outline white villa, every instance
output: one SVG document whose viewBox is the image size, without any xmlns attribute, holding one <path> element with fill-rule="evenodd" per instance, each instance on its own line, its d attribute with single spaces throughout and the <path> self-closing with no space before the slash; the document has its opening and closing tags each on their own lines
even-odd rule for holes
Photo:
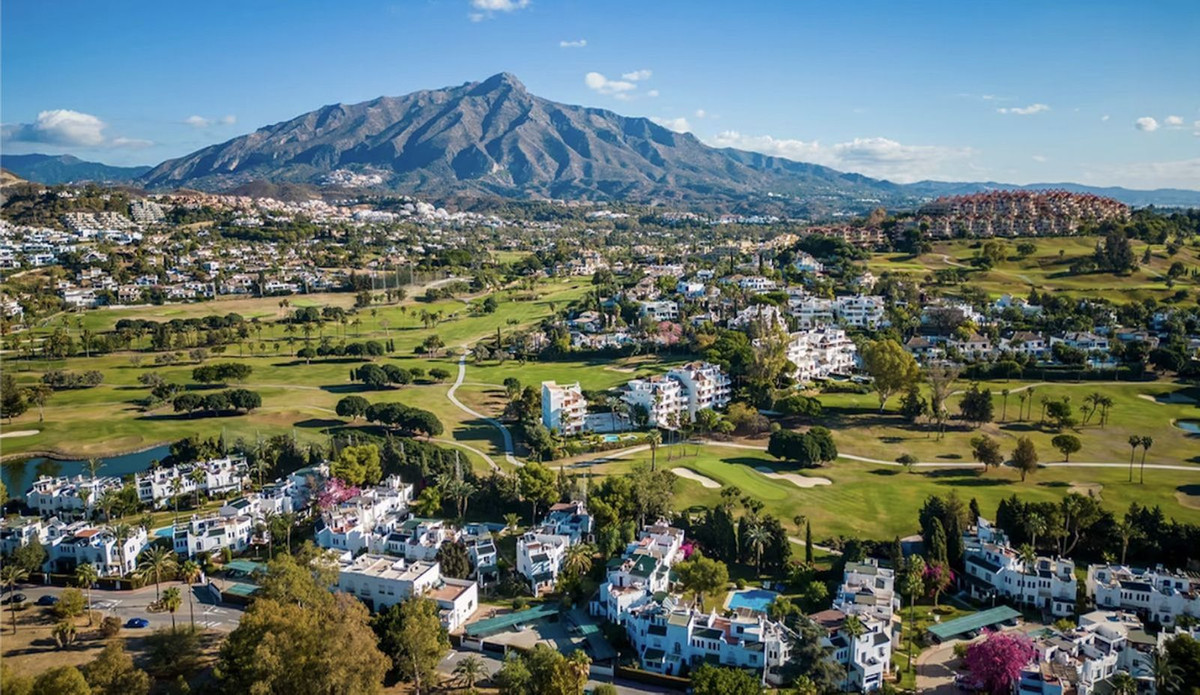
<svg viewBox="0 0 1200 695">
<path fill-rule="evenodd" d="M 858 349 L 842 329 L 827 327 L 792 333 L 787 348 L 787 360 L 796 366 L 795 378 L 802 383 L 820 379 L 824 379 L 834 374 L 848 374 L 854 367 Z"/>
<path fill-rule="evenodd" d="M 211 497 L 241 490 L 247 469 L 246 458 L 235 456 L 153 469 L 136 475 L 135 480 L 140 502 L 158 507 L 166 506 L 171 498 L 181 494 L 192 494 L 198 490 Z"/>
<path fill-rule="evenodd" d="M 1073 561 L 1065 558 L 1038 557 L 1033 566 L 1027 566 L 1020 553 L 1010 545 L 1004 534 L 981 517 L 977 521 L 975 536 L 965 536 L 964 557 L 965 572 L 962 576 L 971 595 L 983 601 L 997 597 L 1041 609 L 1056 617 L 1066 617 L 1074 614 L 1077 590 Z"/>
<path fill-rule="evenodd" d="M 391 475 L 378 486 L 370 488 L 324 512 L 316 527 L 316 543 L 319 547 L 341 551 L 359 552 L 363 550 L 382 551 L 386 537 L 406 518 L 413 493 L 413 486 L 402 481 L 399 476 Z"/>
<path fill-rule="evenodd" d="M 615 558 L 609 562 L 606 577 L 590 607 L 591 612 L 616 624 L 624 624 L 627 616 L 633 608 L 654 600 L 655 595 L 668 590 L 670 581 L 669 571 L 671 566 L 683 557 L 681 551 L 685 535 L 683 530 L 669 526 L 664 520 L 643 529 L 637 540 L 629 544 L 621 558 Z"/>
<path fill-rule="evenodd" d="M 241 515 L 225 516 L 218 513 L 204 516 L 193 516 L 190 520 L 178 522 L 173 529 L 173 540 L 175 552 L 186 557 L 190 557 L 228 548 L 233 554 L 246 550 L 254 539 L 255 521 L 250 515 Z"/>
<path fill-rule="evenodd" d="M 593 528 L 593 521 L 582 501 L 553 504 L 539 526 L 530 529 L 517 540 L 517 572 L 527 579 L 535 596 L 553 590 L 568 548 L 573 545 L 590 540 Z"/>
<path fill-rule="evenodd" d="M 354 558 L 344 558 L 340 564 L 337 589 L 353 595 L 368 603 L 374 611 L 381 610 L 415 595 L 426 596 L 437 603 L 442 624 L 447 630 L 454 631 L 464 624 L 478 608 L 478 585 L 473 581 L 442 577 L 438 562 L 412 561 L 384 555 L 364 554 Z"/>
<path fill-rule="evenodd" d="M 1086 589 L 1089 597 L 1093 599 L 1097 608 L 1134 612 L 1147 621 L 1169 626 L 1174 624 L 1179 617 L 1185 615 L 1200 619 L 1200 576 L 1193 572 L 1165 570 L 1161 564 L 1152 569 L 1113 565 L 1096 565 L 1088 566 Z"/>
<path fill-rule="evenodd" d="M 724 408 L 730 402 L 731 386 L 730 378 L 717 366 L 706 362 L 695 361 L 670 370 L 666 376 L 681 383 L 687 412 L 690 419 L 694 421 L 698 410 Z"/>
<path fill-rule="evenodd" d="M 72 477 L 63 477 L 53 478 L 45 476 L 38 478 L 26 494 L 26 504 L 44 517 L 63 515 L 88 515 L 97 508 L 97 504 L 102 495 L 109 490 L 121 490 L 122 484 L 120 478 L 112 476 L 101 476 L 93 478 L 80 475 Z"/>
<path fill-rule="evenodd" d="M 632 408 L 643 408 L 648 413 L 648 426 L 674 430 L 673 417 L 682 414 L 684 404 L 681 383 L 664 375 L 657 375 L 643 379 L 634 379 L 627 383 L 620 398 Z"/>
</svg>

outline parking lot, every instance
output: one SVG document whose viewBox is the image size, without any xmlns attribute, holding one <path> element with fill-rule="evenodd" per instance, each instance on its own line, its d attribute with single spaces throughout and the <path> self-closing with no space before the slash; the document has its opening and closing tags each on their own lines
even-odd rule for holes
<svg viewBox="0 0 1200 695">
<path fill-rule="evenodd" d="M 92 590 L 92 609 L 106 615 L 116 616 L 124 625 L 130 618 L 142 618 L 148 621 L 147 630 L 171 626 L 171 615 L 166 612 L 150 612 L 149 605 L 155 601 L 155 587 L 151 585 L 137 590 L 121 591 Z M 239 606 L 212 603 L 211 595 L 199 584 L 193 587 L 193 608 L 197 627 L 228 632 L 236 628 L 244 610 Z M 36 603 L 42 596 L 60 596 L 64 587 L 27 585 L 18 587 L 13 593 L 24 594 L 30 604 Z M 187 594 L 184 593 L 181 605 L 175 616 L 176 623 L 189 623 L 191 618 Z M 176 582 L 160 584 L 160 591 L 170 586 L 185 589 L 183 585 Z M 87 590 L 83 590 L 86 601 Z"/>
</svg>

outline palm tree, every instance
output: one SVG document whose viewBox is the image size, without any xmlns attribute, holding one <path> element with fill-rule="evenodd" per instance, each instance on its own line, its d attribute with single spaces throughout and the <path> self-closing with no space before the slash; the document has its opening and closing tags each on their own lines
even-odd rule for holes
<svg viewBox="0 0 1200 695">
<path fill-rule="evenodd" d="M 1123 671 L 1114 674 L 1109 681 L 1111 687 L 1114 695 L 1136 695 L 1137 691 L 1137 680 L 1132 677 L 1129 673 Z"/>
<path fill-rule="evenodd" d="M 746 540 L 750 547 L 755 552 L 756 562 L 756 571 L 761 575 L 761 562 L 762 554 L 766 546 L 770 539 L 770 534 L 763 524 L 755 523 L 748 528 Z"/>
<path fill-rule="evenodd" d="M 843 625 L 843 630 L 849 638 L 850 648 L 849 663 L 851 666 L 854 662 L 858 638 L 865 632 L 865 628 L 857 615 L 848 615 Z M 846 686 L 845 690 L 849 691 L 851 687 L 851 676 L 853 673 L 853 668 L 847 668 Z"/>
<path fill-rule="evenodd" d="M 1121 564 L 1125 565 L 1128 547 L 1131 541 L 1138 537 L 1140 534 L 1139 530 L 1131 522 L 1127 516 L 1125 520 L 1116 525 L 1115 529 L 1121 540 L 1122 545 Z"/>
<path fill-rule="evenodd" d="M 190 471 L 188 475 L 189 480 L 194 483 L 194 507 L 198 509 L 200 504 L 199 499 L 201 484 L 207 480 L 207 472 L 202 468 L 198 466 Z"/>
<path fill-rule="evenodd" d="M 103 467 L 103 463 L 98 458 L 90 458 L 85 461 L 85 466 L 89 473 L 90 478 L 94 481 L 97 477 L 97 472 Z"/>
<path fill-rule="evenodd" d="M 1020 402 L 1018 421 L 1023 421 L 1024 419 L 1025 403 L 1030 397 L 1028 390 L 1023 390 L 1018 393 L 1018 397 Z"/>
<path fill-rule="evenodd" d="M 1036 542 L 1038 535 L 1046 532 L 1047 528 L 1047 522 L 1044 517 L 1037 513 L 1033 513 L 1028 515 L 1024 521 L 1025 531 L 1031 535 L 1031 540 L 1030 544 L 1036 551 Z"/>
<path fill-rule="evenodd" d="M 1107 422 L 1109 411 L 1114 403 L 1113 399 L 1106 395 L 1105 395 L 1100 398 L 1099 404 L 1101 408 L 1100 423 L 1101 427 L 1104 428 Z"/>
<path fill-rule="evenodd" d="M 178 587 L 170 587 L 164 591 L 161 601 L 164 608 L 170 613 L 172 622 L 172 630 L 174 631 L 176 627 L 175 613 L 180 606 L 182 600 L 180 591 Z"/>
<path fill-rule="evenodd" d="M 1084 397 L 1084 403 L 1091 406 L 1084 418 L 1083 425 L 1087 425 L 1091 418 L 1101 407 L 1101 403 L 1104 398 L 1103 394 L 1097 392 L 1093 392 Z"/>
<path fill-rule="evenodd" d="M 180 571 L 180 578 L 187 586 L 190 617 L 191 624 L 193 631 L 195 627 L 194 616 L 194 592 L 192 586 L 199 577 L 201 572 L 199 564 L 190 559 L 182 564 Z"/>
<path fill-rule="evenodd" d="M 1171 661 L 1169 656 L 1162 649 L 1156 649 L 1153 653 L 1151 660 L 1151 672 L 1154 678 L 1156 693 L 1176 692 L 1183 683 L 1182 671 L 1180 667 Z"/>
<path fill-rule="evenodd" d="M 127 571 L 127 560 L 125 556 L 125 545 L 127 541 L 132 533 L 132 528 L 128 523 L 121 522 L 112 527 L 112 531 L 116 540 L 121 560 L 121 572 L 118 574 L 123 577 Z"/>
<path fill-rule="evenodd" d="M 181 477 L 175 477 L 171 483 L 172 496 L 174 505 L 175 518 L 175 522 L 178 523 L 178 499 L 182 492 L 183 483 Z"/>
<path fill-rule="evenodd" d="M 1131 448 L 1131 455 L 1129 465 L 1129 476 L 1128 481 L 1132 483 L 1133 466 L 1137 448 L 1141 445 L 1141 437 L 1137 435 L 1131 435 L 1127 440 Z"/>
<path fill-rule="evenodd" d="M 567 657 L 567 666 L 574 677 L 575 681 L 580 686 L 586 684 L 590 670 L 591 660 L 583 650 L 577 649 Z"/>
<path fill-rule="evenodd" d="M 1144 484 L 1144 468 L 1146 456 L 1148 451 L 1154 443 L 1153 437 L 1149 436 L 1143 436 L 1141 439 L 1141 445 L 1143 449 L 1139 469 L 1139 484 Z"/>
<path fill-rule="evenodd" d="M 143 579 L 153 576 L 156 590 L 156 600 L 160 599 L 159 584 L 163 576 L 175 570 L 177 566 L 177 558 L 172 551 L 164 547 L 156 545 L 147 549 L 141 554 L 137 571 Z"/>
<path fill-rule="evenodd" d="M 647 439 L 652 455 L 652 462 L 651 471 L 656 470 L 656 453 L 658 448 L 662 441 L 662 437 L 660 431 L 657 429 L 653 429 L 648 434 Z"/>
<path fill-rule="evenodd" d="M 88 600 L 87 605 L 88 623 L 90 627 L 93 623 L 93 616 L 91 608 L 92 604 L 92 587 L 99 577 L 96 567 L 90 563 L 85 563 L 79 565 L 76 569 L 75 576 L 75 580 L 77 584 L 87 589 L 87 596 Z"/>
<path fill-rule="evenodd" d="M 595 548 L 588 543 L 578 543 L 569 547 L 563 559 L 563 571 L 572 577 L 581 577 L 589 572 L 592 567 Z"/>
<path fill-rule="evenodd" d="M 1001 391 L 1003 399 L 1002 414 L 1001 420 L 1002 422 L 1006 420 L 1007 405 L 1007 401 L 1010 394 L 1010 389 L 1006 388 Z"/>
<path fill-rule="evenodd" d="M 1034 574 L 1037 558 L 1037 553 L 1033 546 L 1029 544 L 1023 544 L 1018 550 L 1024 566 L 1024 574 Z"/>
<path fill-rule="evenodd" d="M 14 635 L 17 631 L 16 620 L 16 608 L 17 602 L 11 600 L 11 595 L 17 584 L 28 580 L 29 576 L 29 572 L 23 568 L 11 563 L 9 563 L 0 568 L 0 581 L 6 588 L 10 596 L 10 605 L 12 613 L 12 622 Z"/>
<path fill-rule="evenodd" d="M 461 682 L 466 689 L 472 692 L 479 681 L 483 680 L 486 676 L 486 671 L 483 662 L 479 657 L 472 655 L 466 655 L 454 668 L 453 673 Z"/>
<path fill-rule="evenodd" d="M 504 514 L 503 518 L 505 522 L 505 531 L 515 531 L 519 524 L 520 520 L 520 514 L 513 512 Z"/>
</svg>

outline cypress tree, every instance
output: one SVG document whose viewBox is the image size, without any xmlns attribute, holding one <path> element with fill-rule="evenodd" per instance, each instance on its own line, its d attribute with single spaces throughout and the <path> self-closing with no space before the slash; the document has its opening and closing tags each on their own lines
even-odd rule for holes
<svg viewBox="0 0 1200 695">
<path fill-rule="evenodd" d="M 806 522 L 805 549 L 805 563 L 811 566 L 813 563 L 813 549 L 812 545 L 811 522 Z"/>
</svg>

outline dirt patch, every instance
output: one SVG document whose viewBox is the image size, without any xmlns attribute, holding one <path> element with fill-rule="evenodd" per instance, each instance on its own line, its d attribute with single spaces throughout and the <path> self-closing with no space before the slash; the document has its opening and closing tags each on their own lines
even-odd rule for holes
<svg viewBox="0 0 1200 695">
<path fill-rule="evenodd" d="M 1103 485 L 1098 483 L 1082 482 L 1070 481 L 1068 493 L 1076 493 L 1085 496 L 1092 497 L 1098 500 L 1102 499 L 1101 493 L 1103 489 Z"/>
<path fill-rule="evenodd" d="M 778 473 L 766 467 L 757 467 L 756 470 L 769 478 L 788 481 L 801 488 L 809 488 L 824 485 L 831 485 L 832 481 L 826 478 L 818 477 L 810 477 L 792 473 Z"/>
<path fill-rule="evenodd" d="M 703 487 L 709 489 L 718 489 L 722 486 L 718 482 L 689 469 L 681 467 L 671 468 L 671 472 L 680 477 L 697 482 Z"/>
<path fill-rule="evenodd" d="M 0 439 L 5 438 L 12 438 L 33 436 L 39 434 L 40 430 L 19 430 L 17 431 L 11 431 L 0 433 Z"/>
</svg>

